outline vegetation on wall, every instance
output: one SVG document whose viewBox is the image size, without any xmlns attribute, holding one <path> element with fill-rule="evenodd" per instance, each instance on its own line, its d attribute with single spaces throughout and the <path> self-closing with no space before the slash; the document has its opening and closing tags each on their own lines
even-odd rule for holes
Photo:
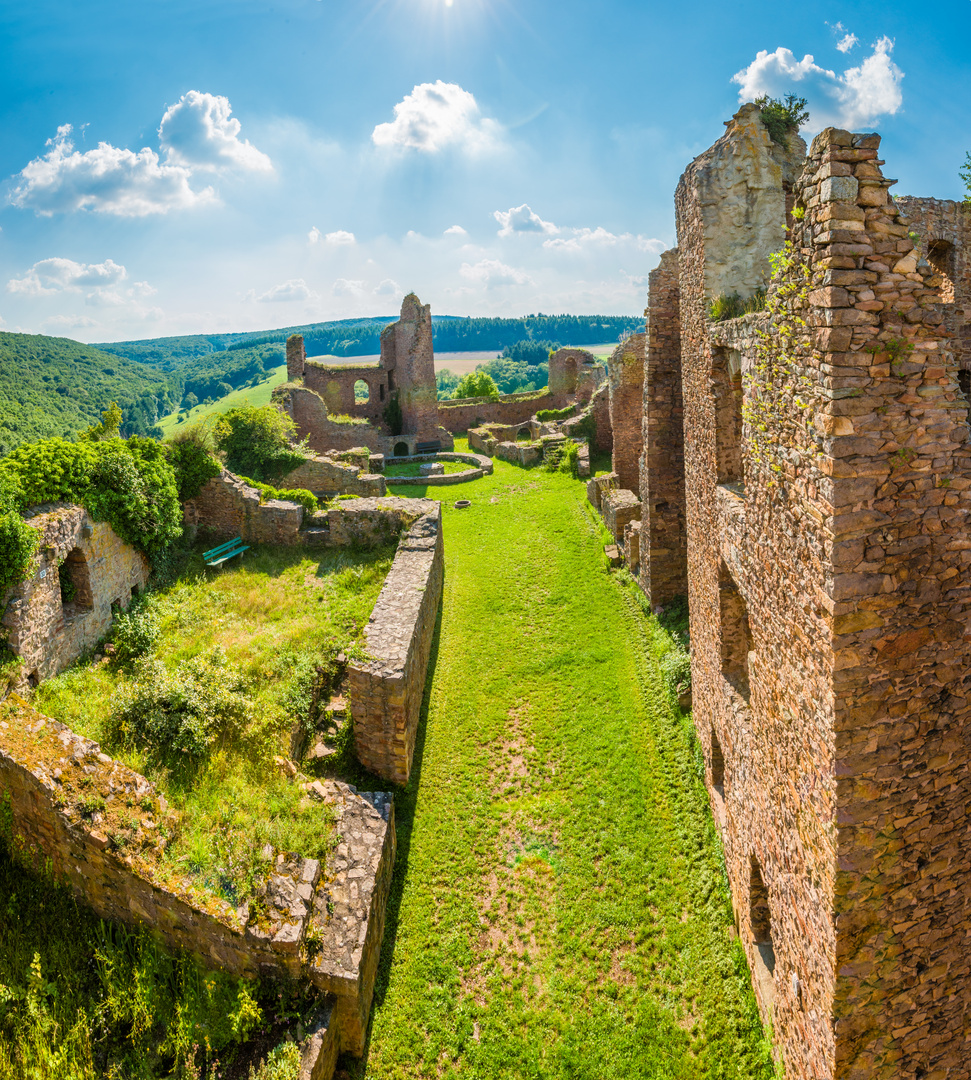
<svg viewBox="0 0 971 1080">
<path fill-rule="evenodd" d="M 971 210 L 971 151 L 966 154 L 965 164 L 959 171 L 960 176 L 965 185 L 967 193 L 964 198 L 964 205 Z"/>
<path fill-rule="evenodd" d="M 294 422 L 286 414 L 272 406 L 245 406 L 229 410 L 217 418 L 213 426 L 213 434 L 216 447 L 224 453 L 227 468 L 234 473 L 253 477 L 263 483 L 269 482 L 299 466 L 308 456 L 302 447 L 295 447 L 293 441 L 296 431 Z"/>
<path fill-rule="evenodd" d="M 195 426 L 178 431 L 168 439 L 165 445 L 169 462 L 174 470 L 180 502 L 195 498 L 208 480 L 220 474 L 221 466 L 214 453 L 216 448 L 211 429 L 202 425 Z"/>
<path fill-rule="evenodd" d="M 763 95 L 755 100 L 755 104 L 760 107 L 762 122 L 768 130 L 771 139 L 788 150 L 789 137 L 798 133 L 800 126 L 808 122 L 810 113 L 806 110 L 807 100 L 789 92 L 782 100 Z"/>
</svg>

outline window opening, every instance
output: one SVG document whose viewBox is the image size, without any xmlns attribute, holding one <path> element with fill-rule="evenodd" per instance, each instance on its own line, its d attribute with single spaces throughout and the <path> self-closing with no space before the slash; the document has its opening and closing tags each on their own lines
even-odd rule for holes
<svg viewBox="0 0 971 1080">
<path fill-rule="evenodd" d="M 741 365 L 741 354 L 735 350 L 717 349 L 713 356 L 712 385 L 715 406 L 717 483 L 724 485 L 742 485 L 744 481 L 742 450 L 742 414 L 743 392 Z"/>
<path fill-rule="evenodd" d="M 355 381 L 354 386 L 354 396 L 356 404 L 365 404 L 369 402 L 370 398 L 370 389 L 367 383 L 360 379 Z"/>
<path fill-rule="evenodd" d="M 721 625 L 722 672 L 747 702 L 750 694 L 750 655 L 753 645 L 747 608 L 744 598 L 723 561 L 720 570 L 719 593 Z"/>
<path fill-rule="evenodd" d="M 750 875 L 750 923 L 754 942 L 769 974 L 774 974 L 775 961 L 771 930 L 771 915 L 769 905 L 769 897 L 758 860 L 753 854 L 751 858 Z"/>
<path fill-rule="evenodd" d="M 83 611 L 90 610 L 93 606 L 93 598 L 87 561 L 84 554 L 80 548 L 74 548 L 58 568 L 60 592 L 65 617 L 70 617 Z"/>
</svg>

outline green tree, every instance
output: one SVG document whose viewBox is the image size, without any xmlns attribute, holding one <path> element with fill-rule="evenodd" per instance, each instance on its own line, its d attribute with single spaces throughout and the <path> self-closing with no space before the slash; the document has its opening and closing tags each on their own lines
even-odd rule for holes
<svg viewBox="0 0 971 1080">
<path fill-rule="evenodd" d="M 789 136 L 798 133 L 800 126 L 809 120 L 809 113 L 806 109 L 807 100 L 790 93 L 780 100 L 764 95 L 754 101 L 761 110 L 761 119 L 768 131 L 771 139 L 787 149 Z"/>
<path fill-rule="evenodd" d="M 472 398 L 478 397 L 493 399 L 498 399 L 499 391 L 494 380 L 487 372 L 476 371 L 466 374 L 455 388 L 452 395 L 453 399 Z"/>
<path fill-rule="evenodd" d="M 114 400 L 102 414 L 102 421 L 87 428 L 80 434 L 79 438 L 86 441 L 101 441 L 118 437 L 123 417 L 122 411 Z"/>
<path fill-rule="evenodd" d="M 971 152 L 967 152 L 964 166 L 960 171 L 960 175 L 965 185 L 967 193 L 964 198 L 964 205 L 971 209 Z"/>
<path fill-rule="evenodd" d="M 243 406 L 231 409 L 217 418 L 214 428 L 215 445 L 225 454 L 226 464 L 231 471 L 264 482 L 271 481 L 298 466 L 306 458 L 301 449 L 293 445 L 296 429 L 292 419 L 272 405 L 264 406 Z"/>
</svg>

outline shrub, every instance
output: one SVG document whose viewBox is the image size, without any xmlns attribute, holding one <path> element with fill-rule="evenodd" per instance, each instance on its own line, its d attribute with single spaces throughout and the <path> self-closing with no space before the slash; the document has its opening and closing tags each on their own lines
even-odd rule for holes
<svg viewBox="0 0 971 1080">
<path fill-rule="evenodd" d="M 288 1041 L 271 1050 L 257 1070 L 250 1066 L 249 1075 L 249 1080 L 298 1080 L 301 1062 L 301 1054 L 298 1045 Z"/>
<path fill-rule="evenodd" d="M 198 424 L 173 435 L 166 444 L 167 459 L 174 470 L 179 499 L 183 503 L 190 499 L 195 498 L 208 480 L 220 474 L 222 467 L 214 455 L 215 445 L 210 431 Z"/>
<path fill-rule="evenodd" d="M 788 136 L 798 133 L 800 126 L 809 120 L 809 114 L 806 110 L 807 100 L 790 93 L 782 99 L 777 99 L 764 95 L 756 99 L 755 104 L 761 108 L 761 120 L 768 130 L 770 138 L 788 150 Z"/>
<path fill-rule="evenodd" d="M 310 513 L 316 512 L 319 508 L 319 501 L 313 493 L 306 489 L 279 489 L 244 476 L 238 478 L 245 483 L 259 490 L 261 503 L 271 500 L 282 500 L 296 502 L 303 506 Z"/>
<path fill-rule="evenodd" d="M 112 640 L 117 661 L 122 664 L 129 664 L 151 650 L 160 635 L 160 623 L 157 615 L 150 606 L 133 604 L 128 610 L 116 614 L 112 629 Z"/>
<path fill-rule="evenodd" d="M 292 443 L 296 430 L 294 423 L 287 415 L 272 405 L 264 406 L 243 406 L 231 409 L 217 418 L 214 428 L 214 436 L 217 447 L 225 454 L 227 468 L 235 473 L 253 476 L 265 482 L 292 470 L 304 461 L 306 455 Z"/>
<path fill-rule="evenodd" d="M 551 409 L 541 410 L 536 413 L 536 419 L 542 422 L 555 421 L 565 419 L 575 414 L 576 410 L 576 404 L 560 409 Z"/>
<path fill-rule="evenodd" d="M 661 658 L 660 667 L 670 689 L 677 695 L 687 692 L 691 686 L 691 668 L 690 655 L 680 647 L 676 647 L 668 652 Z"/>
<path fill-rule="evenodd" d="M 498 387 L 493 379 L 488 373 L 477 371 L 466 374 L 458 384 L 452 394 L 453 399 L 472 398 L 479 397 L 494 400 L 498 399 L 499 395 Z"/>
<path fill-rule="evenodd" d="M 242 734 L 253 718 L 254 704 L 246 692 L 247 684 L 241 675 L 227 667 L 224 654 L 218 648 L 206 657 L 197 657 L 179 664 L 173 672 L 158 660 L 146 659 L 140 662 L 133 679 L 119 690 L 111 720 L 118 735 L 127 745 L 144 747 L 164 758 L 182 755 L 197 760 L 202 758 L 219 736 Z"/>
<path fill-rule="evenodd" d="M 971 209 L 971 152 L 966 154 L 965 164 L 959 171 L 960 176 L 965 185 L 967 192 L 963 201 L 964 206 Z"/>
</svg>

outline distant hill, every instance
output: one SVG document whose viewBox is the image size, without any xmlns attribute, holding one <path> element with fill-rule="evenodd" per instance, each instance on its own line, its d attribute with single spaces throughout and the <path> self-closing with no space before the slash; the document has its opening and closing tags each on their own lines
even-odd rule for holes
<svg viewBox="0 0 971 1080">
<path fill-rule="evenodd" d="M 380 331 L 397 316 L 385 316 L 298 325 L 273 330 L 162 338 L 99 344 L 96 348 L 168 371 L 175 371 L 203 357 L 270 344 L 283 345 L 290 334 L 303 334 L 308 355 L 359 356 L 377 354 Z M 435 349 L 440 352 L 502 350 L 524 340 L 557 341 L 564 345 L 583 345 L 616 340 L 642 326 L 644 316 L 589 316 L 534 314 L 516 318 L 433 316 L 433 337 Z"/>
<path fill-rule="evenodd" d="M 0 332 L 0 455 L 23 443 L 54 436 L 72 437 L 101 418 L 100 414 L 113 399 L 123 411 L 122 434 L 156 434 L 157 419 L 179 405 L 178 389 L 166 375 L 155 369 L 65 338 Z"/>
</svg>

